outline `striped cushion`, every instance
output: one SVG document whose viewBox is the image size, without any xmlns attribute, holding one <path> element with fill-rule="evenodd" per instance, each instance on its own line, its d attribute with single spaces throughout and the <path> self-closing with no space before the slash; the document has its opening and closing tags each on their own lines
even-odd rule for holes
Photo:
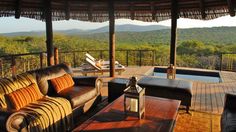
<svg viewBox="0 0 236 132">
<path fill-rule="evenodd" d="M 21 112 L 25 113 L 25 116 L 28 123 L 28 131 L 37 132 L 45 131 L 46 132 L 61 132 L 68 131 L 73 122 L 72 117 L 72 109 L 69 101 L 66 99 L 58 97 L 54 97 L 44 96 L 43 98 L 26 106 L 19 110 L 19 112 Z"/>
<path fill-rule="evenodd" d="M 8 109 L 12 109 L 11 104 L 11 103 L 7 97 L 6 99 L 6 94 L 8 94 L 19 89 L 26 87 L 32 84 L 32 83 L 36 83 L 36 81 L 35 77 L 31 74 L 27 73 L 22 73 L 24 74 L 17 75 L 16 77 L 12 78 L 4 78 L 0 79 L 0 108 Z"/>
<path fill-rule="evenodd" d="M 63 76 L 56 78 L 50 80 L 57 93 L 58 93 L 63 90 L 71 87 L 74 86 L 74 82 L 71 76 L 72 75 L 66 74 L 63 75 Z"/>
<path fill-rule="evenodd" d="M 32 83 L 34 84 L 32 84 L 27 87 L 19 89 L 9 94 L 7 94 L 7 96 L 12 104 L 12 105 L 14 109 L 18 110 L 30 103 L 35 101 L 43 97 L 42 96 L 42 95 L 40 91 L 39 90 L 39 89 L 36 84 Z"/>
<path fill-rule="evenodd" d="M 7 109 L 11 106 L 9 100 L 8 101 L 5 95 L 10 93 L 18 89 L 18 86 L 16 82 L 12 80 L 12 77 L 11 79 L 7 78 L 2 78 L 4 79 L 0 79 L 0 108 L 4 108 Z"/>
</svg>

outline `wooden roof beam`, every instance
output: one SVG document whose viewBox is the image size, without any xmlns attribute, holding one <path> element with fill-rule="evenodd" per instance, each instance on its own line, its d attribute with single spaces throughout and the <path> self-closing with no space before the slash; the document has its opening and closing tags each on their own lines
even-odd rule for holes
<svg viewBox="0 0 236 132">
<path fill-rule="evenodd" d="M 131 19 L 132 20 L 134 20 L 135 14 L 134 7 L 134 3 L 132 1 L 130 4 Z"/>
<path fill-rule="evenodd" d="M 233 0 L 227 0 L 229 13 L 231 17 L 235 16 L 235 13 L 233 4 Z"/>
<path fill-rule="evenodd" d="M 200 0 L 200 6 L 202 19 L 205 19 L 206 17 L 205 7 L 204 0 Z"/>
<path fill-rule="evenodd" d="M 15 14 L 15 18 L 18 19 L 20 18 L 21 12 L 21 1 L 23 0 L 16 0 Z"/>
<path fill-rule="evenodd" d="M 91 2 L 88 2 L 88 20 L 91 21 L 93 20 L 92 12 L 93 10 L 92 11 L 92 6 Z"/>
<path fill-rule="evenodd" d="M 156 20 L 156 12 L 155 7 L 153 2 L 150 3 L 152 15 L 152 20 Z"/>
<path fill-rule="evenodd" d="M 70 2 L 67 0 L 65 0 L 65 9 L 66 7 L 65 12 L 65 16 L 66 20 L 69 20 L 70 18 Z"/>
</svg>

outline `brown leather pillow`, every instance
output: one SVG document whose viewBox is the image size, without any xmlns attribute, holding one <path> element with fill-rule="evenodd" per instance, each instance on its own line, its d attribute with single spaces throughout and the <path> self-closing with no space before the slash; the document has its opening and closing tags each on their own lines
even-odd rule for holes
<svg viewBox="0 0 236 132">
<path fill-rule="evenodd" d="M 74 82 L 70 74 L 64 74 L 63 76 L 56 78 L 50 80 L 52 85 L 53 85 L 54 88 L 57 93 L 58 93 L 63 90 L 71 87 L 74 86 Z"/>
<path fill-rule="evenodd" d="M 21 108 L 30 103 L 42 98 L 43 96 L 38 87 L 34 82 L 33 84 L 32 84 L 28 86 L 17 90 L 6 95 L 9 99 L 12 104 L 13 108 L 17 110 L 21 109 Z"/>
</svg>

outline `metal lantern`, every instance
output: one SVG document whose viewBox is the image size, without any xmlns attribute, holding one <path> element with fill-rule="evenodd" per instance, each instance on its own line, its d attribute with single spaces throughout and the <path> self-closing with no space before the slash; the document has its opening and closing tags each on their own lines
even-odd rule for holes
<svg viewBox="0 0 236 132">
<path fill-rule="evenodd" d="M 124 91 L 124 111 L 126 116 L 128 115 L 132 116 L 136 116 L 140 119 L 144 116 L 145 110 L 145 88 L 141 88 L 141 87 L 137 85 L 137 78 L 135 77 L 131 77 L 129 81 L 129 85 L 128 86 Z"/>
<path fill-rule="evenodd" d="M 174 66 L 172 65 L 174 64 L 170 64 L 170 65 L 167 69 L 167 78 L 170 79 L 175 79 L 176 74 L 176 70 Z"/>
</svg>

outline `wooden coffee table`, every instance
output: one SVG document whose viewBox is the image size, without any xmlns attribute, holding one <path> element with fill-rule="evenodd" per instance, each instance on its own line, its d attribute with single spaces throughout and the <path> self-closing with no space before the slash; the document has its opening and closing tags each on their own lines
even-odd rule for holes
<svg viewBox="0 0 236 132">
<path fill-rule="evenodd" d="M 95 115 L 73 130 L 74 131 L 95 132 L 93 131 L 100 132 L 133 132 L 131 131 L 140 132 L 167 132 L 172 131 L 175 125 L 175 121 L 177 117 L 178 113 L 178 109 L 180 104 L 180 101 L 161 98 L 148 96 L 145 97 L 145 116 L 143 119 L 139 120 L 138 118 L 134 117 L 129 117 L 131 116 L 126 117 L 124 113 L 124 105 L 123 107 L 124 96 L 122 96 L 104 108 L 99 112 Z"/>
</svg>

